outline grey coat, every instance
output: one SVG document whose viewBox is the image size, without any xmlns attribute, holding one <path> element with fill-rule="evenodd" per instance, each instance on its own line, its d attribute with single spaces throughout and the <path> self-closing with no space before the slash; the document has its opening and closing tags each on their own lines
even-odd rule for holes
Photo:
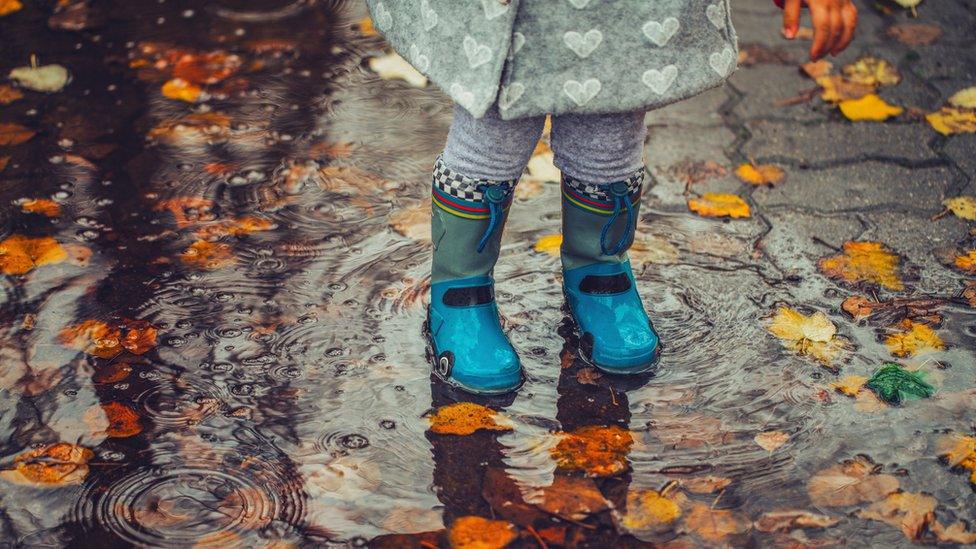
<svg viewBox="0 0 976 549">
<path fill-rule="evenodd" d="M 481 117 L 496 100 L 503 120 L 544 114 L 617 112 L 655 108 L 686 98 L 722 83 L 736 69 L 737 41 L 729 13 L 729 0 L 367 0 L 376 27 L 381 31 L 395 50 L 475 117 Z"/>
</svg>

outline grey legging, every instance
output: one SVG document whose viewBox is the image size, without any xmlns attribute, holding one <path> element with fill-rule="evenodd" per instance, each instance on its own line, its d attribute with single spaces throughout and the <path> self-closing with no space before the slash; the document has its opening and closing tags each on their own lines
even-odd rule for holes
<svg viewBox="0 0 976 549">
<path fill-rule="evenodd" d="M 552 117 L 551 142 L 556 166 L 569 176 L 587 183 L 602 184 L 626 179 L 643 165 L 642 151 L 646 130 L 643 111 L 608 114 L 565 114 Z M 445 165 L 458 173 L 477 179 L 510 180 L 520 178 L 543 131 L 545 117 L 541 116 L 511 120 L 502 120 L 493 106 L 482 119 L 476 119 L 463 108 L 455 105 L 454 116 L 442 158 Z"/>
</svg>

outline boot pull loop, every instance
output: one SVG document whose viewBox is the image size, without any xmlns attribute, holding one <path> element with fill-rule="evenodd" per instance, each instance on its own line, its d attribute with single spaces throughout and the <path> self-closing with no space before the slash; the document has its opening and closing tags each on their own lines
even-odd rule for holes
<svg viewBox="0 0 976 549">
<path fill-rule="evenodd" d="M 476 252 L 481 253 L 485 248 L 489 240 L 499 225 L 504 203 L 507 199 L 509 193 L 507 187 L 500 185 L 491 185 L 481 184 L 477 188 L 482 194 L 482 199 L 489 210 L 489 223 L 478 244 Z"/>
<path fill-rule="evenodd" d="M 623 250 L 626 245 L 634 225 L 634 219 L 633 206 L 629 202 L 629 188 L 626 181 L 617 181 L 605 186 L 605 192 L 613 198 L 614 208 L 610 218 L 602 228 L 600 240 L 601 253 L 605 255 L 617 255 Z M 621 208 L 626 207 L 627 213 L 627 222 L 626 227 L 621 237 L 612 249 L 608 249 L 606 241 L 608 233 L 619 216 Z"/>
</svg>

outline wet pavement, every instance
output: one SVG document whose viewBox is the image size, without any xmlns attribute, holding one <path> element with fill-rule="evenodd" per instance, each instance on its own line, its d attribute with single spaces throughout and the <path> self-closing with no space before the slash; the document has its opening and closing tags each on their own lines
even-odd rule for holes
<svg viewBox="0 0 976 549">
<path fill-rule="evenodd" d="M 909 545 L 910 541 L 952 543 L 940 526 L 976 519 L 976 496 L 964 464 L 942 450 L 946 437 L 973 436 L 976 425 L 976 296 L 971 275 L 946 263 L 947 250 L 973 249 L 973 224 L 943 211 L 943 199 L 976 193 L 976 133 L 945 137 L 914 116 L 881 123 L 852 123 L 818 99 L 785 102 L 816 86 L 796 69 L 808 43 L 788 44 L 778 38 L 777 10 L 765 0 L 732 2 L 742 49 L 754 52 L 726 86 L 649 115 L 646 156 L 655 184 L 646 194 L 634 260 L 644 299 L 666 346 L 658 374 L 629 379 L 595 375 L 581 360 L 561 303 L 557 256 L 535 249 L 538 239 L 559 232 L 557 184 L 523 180 L 496 271 L 503 320 L 529 376 L 518 395 L 485 400 L 458 394 L 431 379 L 422 335 L 429 255 L 428 175 L 450 123 L 450 103 L 440 92 L 377 77 L 366 63 L 386 46 L 361 28 L 366 9 L 358 2 L 300 0 L 159 2 L 25 2 L 24 9 L 0 18 L 0 73 L 36 60 L 66 66 L 72 78 L 62 92 L 30 92 L 0 107 L 0 121 L 35 132 L 24 142 L 0 145 L 0 217 L 7 253 L 0 282 L 0 540 L 21 546 L 447 546 L 450 526 L 471 515 L 511 522 L 516 546 L 701 545 Z M 837 66 L 868 54 L 887 59 L 902 73 L 902 82 L 881 92 L 887 100 L 925 113 L 938 109 L 953 92 L 976 83 L 976 5 L 970 0 L 923 2 L 917 20 L 862 5 L 861 31 Z M 571 476 L 553 457 L 562 435 L 592 426 L 627 429 L 626 470 L 588 483 L 604 503 L 594 512 L 545 509 L 512 499 Z M 781 306 L 826 314 L 845 343 L 843 355 L 827 367 L 786 347 L 768 329 Z M 828 278 L 819 264 L 851 241 L 879 241 L 899 256 L 901 289 Z M 937 391 L 933 397 L 890 406 L 863 390 L 850 398 L 830 385 L 848 375 L 868 377 L 887 360 L 926 372 Z M 459 436 L 429 432 L 431 410 L 462 400 L 491 406 L 514 428 Z M 906 318 L 934 327 L 945 349 L 898 359 L 884 342 Z M 688 211 L 687 198 L 707 192 L 736 192 L 752 206 L 749 219 L 709 220 Z M 820 473 L 845 461 L 867 467 L 836 485 L 889 483 L 839 502 L 816 492 Z M 868 507 L 902 493 L 934 498 L 909 518 L 873 519 Z M 774 187 L 740 183 L 732 170 L 746 160 L 783 166 L 788 179 Z M 908 46 L 887 35 L 888 26 L 908 21 L 938 25 L 944 33 L 933 45 Z M 641 496 L 681 501 L 676 517 L 639 520 Z M 169 99 L 160 91 L 174 76 L 197 82 L 205 93 L 192 102 Z M 879 315 L 854 321 L 840 304 L 853 295 L 886 302 Z M 780 511 L 802 511 L 809 520 L 777 522 Z M 9 258 L 15 242 L 30 259 L 26 268 Z M 898 522 L 922 525 L 905 533 Z"/>
</svg>

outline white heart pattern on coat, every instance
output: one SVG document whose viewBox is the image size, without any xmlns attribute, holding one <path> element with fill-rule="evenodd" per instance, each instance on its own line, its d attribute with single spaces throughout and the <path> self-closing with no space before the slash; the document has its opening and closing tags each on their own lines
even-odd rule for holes
<svg viewBox="0 0 976 549">
<path fill-rule="evenodd" d="M 438 24 L 439 18 L 437 12 L 430 7 L 429 0 L 421 0 L 420 7 L 421 14 L 425 31 L 430 31 Z"/>
<path fill-rule="evenodd" d="M 512 59 L 521 49 L 524 45 L 526 40 L 524 34 L 520 32 L 514 32 L 512 35 L 512 39 L 509 53 L 507 57 L 508 59 Z"/>
<path fill-rule="evenodd" d="M 430 60 L 428 56 L 421 53 L 419 47 L 415 44 L 411 44 L 408 50 L 409 56 L 415 68 L 422 73 L 426 73 L 430 66 Z"/>
<path fill-rule="evenodd" d="M 502 4 L 497 0 L 481 0 L 486 19 L 492 20 L 507 12 L 510 4 Z"/>
<path fill-rule="evenodd" d="M 589 4 L 590 0 L 568 0 L 570 4 L 572 4 L 575 8 L 579 9 L 583 9 Z"/>
<path fill-rule="evenodd" d="M 491 49 L 487 46 L 482 44 L 478 44 L 476 40 L 468 34 L 463 41 L 463 47 L 468 59 L 470 68 L 475 68 L 486 63 L 491 59 L 492 55 Z"/>
<path fill-rule="evenodd" d="M 644 72 L 642 76 L 643 83 L 656 93 L 660 95 L 669 89 L 674 82 L 678 73 L 677 66 L 673 65 L 668 65 L 661 69 L 650 69 Z"/>
<path fill-rule="evenodd" d="M 578 106 L 582 106 L 594 98 L 598 94 L 602 87 L 601 82 L 595 78 L 590 78 L 581 83 L 575 80 L 568 80 L 564 83 L 563 90 L 566 95 Z"/>
<path fill-rule="evenodd" d="M 392 23 L 392 14 L 386 7 L 383 2 L 378 2 L 373 9 L 373 15 L 377 26 L 382 29 L 389 29 Z"/>
<path fill-rule="evenodd" d="M 709 64 L 719 75 L 724 76 L 728 75 L 735 58 L 735 52 L 729 47 L 725 47 L 722 51 L 713 53 L 709 57 Z"/>
<path fill-rule="evenodd" d="M 450 85 L 449 94 L 458 104 L 467 109 L 470 110 L 474 104 L 475 98 L 474 94 L 464 88 L 461 84 L 455 82 Z"/>
<path fill-rule="evenodd" d="M 506 110 L 509 108 L 523 95 L 525 88 L 523 84 L 519 82 L 515 82 L 507 86 L 502 86 L 498 101 L 499 108 L 502 110 Z"/>
<path fill-rule="evenodd" d="M 568 31 L 563 36 L 565 44 L 581 58 L 586 58 L 599 46 L 603 38 L 602 32 L 595 28 L 588 31 L 584 34 L 574 31 Z"/>
<path fill-rule="evenodd" d="M 720 3 L 707 5 L 706 12 L 706 16 L 715 27 L 720 30 L 726 28 L 726 16 L 724 4 Z"/>
<path fill-rule="evenodd" d="M 679 20 L 673 17 L 669 17 L 662 22 L 652 21 L 648 21 L 643 25 L 642 30 L 646 37 L 659 47 L 665 46 L 668 42 L 680 28 Z"/>
</svg>

